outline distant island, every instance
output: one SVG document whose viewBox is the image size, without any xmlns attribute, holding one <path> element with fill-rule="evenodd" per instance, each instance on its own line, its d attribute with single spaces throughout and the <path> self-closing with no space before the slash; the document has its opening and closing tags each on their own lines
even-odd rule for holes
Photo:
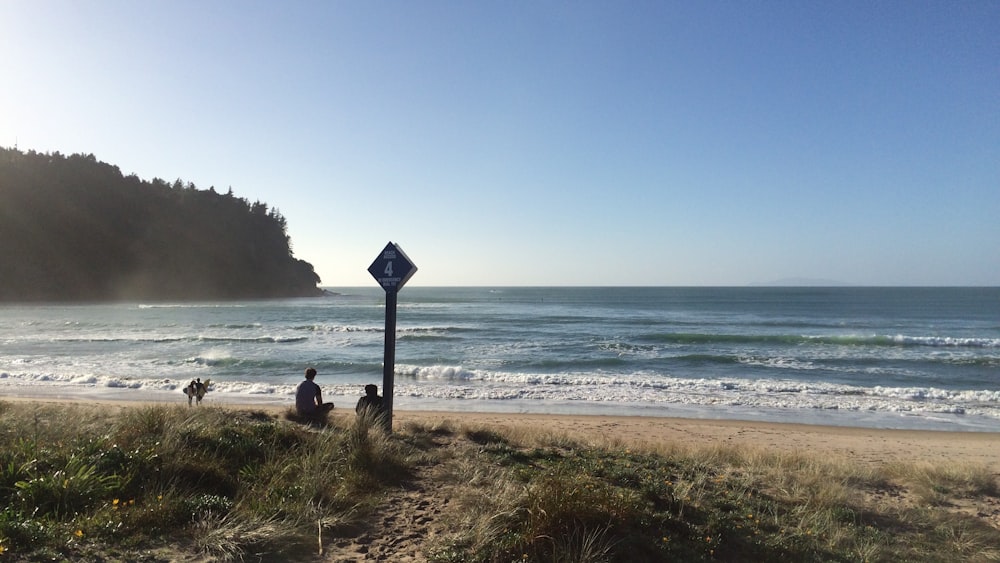
<svg viewBox="0 0 1000 563">
<path fill-rule="evenodd" d="M 122 174 L 118 167 L 99 161 L 92 155 L 26 152 L 0 147 L 0 302 L 241 299 L 320 296 L 320 279 L 311 264 L 293 256 L 285 219 L 278 211 L 259 201 L 252 203 L 232 193 L 217 193 L 213 187 L 203 190 L 179 180 L 172 183 L 156 178 L 150 181 Z"/>
<path fill-rule="evenodd" d="M 797 278 L 786 278 L 765 282 L 755 282 L 748 285 L 755 287 L 848 287 L 854 285 L 849 283 L 838 280 L 795 277 Z"/>
</svg>

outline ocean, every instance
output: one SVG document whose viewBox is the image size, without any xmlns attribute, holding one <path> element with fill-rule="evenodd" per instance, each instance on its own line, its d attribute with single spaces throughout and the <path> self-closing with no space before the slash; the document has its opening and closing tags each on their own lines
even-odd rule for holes
<svg viewBox="0 0 1000 563">
<path fill-rule="evenodd" d="M 779 288 L 577 287 L 429 288 L 405 287 L 398 293 L 394 393 L 395 409 L 659 416 L 789 422 L 883 428 L 1000 431 L 1000 288 Z M 293 404 L 293 392 L 306 367 L 315 366 L 325 399 L 350 409 L 368 382 L 382 386 L 386 294 L 377 287 L 329 288 L 333 295 L 320 298 L 236 302 L 0 305 L 0 396 L 144 400 L 187 403 L 181 389 L 193 378 L 212 381 L 206 403 Z"/>
</svg>

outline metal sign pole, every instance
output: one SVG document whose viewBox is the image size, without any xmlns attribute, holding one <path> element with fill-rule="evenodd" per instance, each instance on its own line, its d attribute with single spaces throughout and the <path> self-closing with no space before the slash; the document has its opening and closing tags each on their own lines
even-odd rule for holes
<svg viewBox="0 0 1000 563">
<path fill-rule="evenodd" d="M 383 369 L 383 396 L 382 403 L 384 410 L 384 423 L 386 432 L 391 433 L 392 427 L 394 384 L 394 365 L 396 328 L 397 291 L 386 291 L 385 341 Z"/>
<path fill-rule="evenodd" d="M 391 433 L 392 425 L 394 385 L 394 361 L 395 353 L 397 293 L 416 271 L 416 267 L 399 247 L 390 241 L 367 270 L 383 288 L 386 293 L 385 344 L 383 366 L 383 388 L 382 403 L 384 411 L 384 422 L 387 432 Z"/>
</svg>

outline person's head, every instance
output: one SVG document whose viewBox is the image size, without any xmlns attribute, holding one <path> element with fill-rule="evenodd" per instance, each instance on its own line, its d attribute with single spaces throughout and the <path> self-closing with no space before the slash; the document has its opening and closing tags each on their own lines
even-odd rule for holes
<svg viewBox="0 0 1000 563">
<path fill-rule="evenodd" d="M 305 370 L 305 378 L 309 380 L 312 380 L 316 376 L 317 372 L 315 368 L 310 367 Z"/>
<path fill-rule="evenodd" d="M 377 395 L 378 390 L 376 385 L 372 384 L 369 384 L 364 387 L 366 395 L 370 396 L 374 396 Z"/>
</svg>

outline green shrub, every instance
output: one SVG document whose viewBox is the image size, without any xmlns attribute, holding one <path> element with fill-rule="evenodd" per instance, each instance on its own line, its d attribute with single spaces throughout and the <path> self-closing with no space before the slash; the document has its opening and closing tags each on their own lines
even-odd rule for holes
<svg viewBox="0 0 1000 563">
<path fill-rule="evenodd" d="M 74 405 L 57 409 L 49 405 L 0 405 L 0 499 L 5 507 L 0 516 L 0 551 L 16 556 L 79 559 L 93 542 L 125 548 L 151 542 L 184 545 L 218 558 L 238 558 L 248 549 L 296 553 L 318 523 L 341 522 L 369 497 L 379 494 L 389 478 L 397 480 L 407 471 L 403 445 L 376 429 L 326 427 L 311 430 L 262 413 L 208 408 L 190 409 L 159 406 L 124 409 L 119 416 Z"/>
<path fill-rule="evenodd" d="M 35 466 L 28 466 L 26 470 L 28 477 L 15 483 L 17 501 L 23 511 L 30 512 L 34 515 L 50 515 L 57 519 L 61 517 L 72 516 L 87 509 L 96 502 L 105 498 L 119 488 L 120 480 L 118 475 L 99 473 L 97 466 L 76 456 L 71 456 L 60 470 L 39 471 Z"/>
</svg>

